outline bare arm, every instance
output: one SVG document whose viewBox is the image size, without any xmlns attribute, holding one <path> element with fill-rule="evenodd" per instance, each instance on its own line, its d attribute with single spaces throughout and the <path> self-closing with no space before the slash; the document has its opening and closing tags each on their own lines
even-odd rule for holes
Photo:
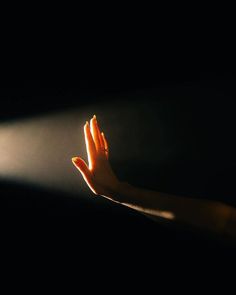
<svg viewBox="0 0 236 295">
<path fill-rule="evenodd" d="M 118 180 L 111 167 L 108 158 L 109 154 L 107 141 L 104 134 L 100 132 L 97 121 L 95 116 L 91 119 L 90 124 L 87 121 L 84 128 L 85 139 L 88 157 L 88 166 L 80 157 L 75 157 L 71 159 L 94 194 L 99 195 L 153 217 L 157 220 L 162 219 L 174 224 L 179 223 L 193 228 L 211 232 L 218 235 L 224 235 L 230 237 L 236 238 L 236 210 L 232 207 L 219 202 L 181 197 L 164 193 L 137 188 L 133 186 Z"/>
</svg>

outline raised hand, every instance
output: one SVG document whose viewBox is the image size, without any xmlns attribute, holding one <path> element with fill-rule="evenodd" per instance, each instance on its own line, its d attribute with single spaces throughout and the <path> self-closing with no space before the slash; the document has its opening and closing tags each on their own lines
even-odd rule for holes
<svg viewBox="0 0 236 295">
<path fill-rule="evenodd" d="M 88 166 L 82 158 L 78 157 L 73 157 L 72 161 L 76 168 L 79 170 L 87 184 L 94 194 L 109 197 L 116 191 L 118 190 L 120 183 L 113 171 L 111 167 L 108 159 L 109 153 L 109 149 L 107 141 L 104 134 L 100 132 L 95 114 L 90 121 L 90 126 L 88 120 L 84 126 L 84 133 L 87 152 L 88 158 Z"/>
</svg>

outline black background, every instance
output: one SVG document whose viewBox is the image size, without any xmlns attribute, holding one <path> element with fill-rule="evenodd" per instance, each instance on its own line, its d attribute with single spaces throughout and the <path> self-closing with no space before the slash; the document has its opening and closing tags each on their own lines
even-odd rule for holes
<svg viewBox="0 0 236 295">
<path fill-rule="evenodd" d="M 195 150 L 185 151 L 186 159 L 181 156 L 168 163 L 162 175 L 162 190 L 178 193 L 193 193 L 196 180 L 198 176 L 205 181 L 203 186 L 198 189 L 196 196 L 205 198 L 218 199 L 235 206 L 235 147 L 234 143 L 235 129 L 235 86 L 234 57 L 231 46 L 227 43 L 218 39 L 211 41 L 208 34 L 202 39 L 195 39 L 196 35 L 191 30 L 180 37 L 179 33 L 173 29 L 170 36 L 166 27 L 161 36 L 158 29 L 143 32 L 142 36 L 137 32 L 129 31 L 126 35 L 118 37 L 113 30 L 103 37 L 95 32 L 91 36 L 87 30 L 87 38 L 83 39 L 75 35 L 59 38 L 54 43 L 54 34 L 48 36 L 44 43 L 36 42 L 31 34 L 29 46 L 15 47 L 8 58 L 4 58 L 7 71 L 3 70 L 1 84 L 1 118 L 2 122 L 57 110 L 109 101 L 115 93 L 122 100 L 127 99 L 127 92 L 134 106 L 139 99 L 136 93 L 154 93 L 167 90 L 166 100 L 169 105 L 178 105 L 177 117 L 190 112 L 191 125 L 185 127 L 194 129 L 193 134 L 198 136 L 196 142 L 200 143 L 205 142 L 205 148 L 201 143 Z M 80 255 L 85 252 L 89 255 L 95 255 L 94 252 L 113 256 L 119 252 L 130 255 L 137 252 L 150 258 L 156 257 L 156 252 L 177 255 L 178 251 L 183 250 L 192 254 L 199 250 L 203 253 L 210 248 L 221 248 L 221 242 L 182 230 L 170 229 L 156 223 L 128 209 L 117 206 L 117 208 L 91 206 L 70 198 L 63 194 L 35 188 L 29 185 L 1 182 L 1 212 L 4 235 L 11 245 L 16 244 L 34 248 L 39 247 L 47 252 L 55 248 L 60 252 L 64 248 L 67 253 L 71 251 Z M 144 187 L 150 183 L 143 174 L 127 174 L 125 178 L 141 183 Z M 178 173 L 178 167 L 186 178 L 186 187 L 182 187 L 174 178 Z M 163 176 L 172 178 L 173 187 L 169 187 Z M 89 101 L 81 99 L 85 94 L 94 99 Z M 195 159 L 187 156 L 198 153 Z M 153 144 L 158 144 L 158 139 L 154 139 Z M 124 162 L 116 166 L 121 169 Z M 18 44 L 25 44 L 21 38 Z M 181 161 L 183 166 L 177 166 Z M 183 133 L 183 137 L 190 133 Z M 224 46 L 219 48 L 218 43 Z M 203 165 L 207 167 L 205 171 Z"/>
</svg>

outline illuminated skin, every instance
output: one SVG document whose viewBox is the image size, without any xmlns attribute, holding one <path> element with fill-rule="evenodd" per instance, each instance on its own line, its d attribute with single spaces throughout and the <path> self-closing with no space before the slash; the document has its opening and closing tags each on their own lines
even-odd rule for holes
<svg viewBox="0 0 236 295">
<path fill-rule="evenodd" d="M 88 157 L 88 165 L 79 157 L 72 158 L 72 162 L 80 172 L 89 187 L 94 194 L 102 196 L 143 213 L 157 221 L 162 219 L 168 221 L 168 224 L 177 224 L 186 225 L 191 228 L 210 232 L 214 234 L 221 235 L 228 239 L 236 240 L 236 210 L 232 207 L 219 202 L 207 200 L 182 197 L 159 192 L 142 189 L 134 187 L 126 183 L 119 181 L 111 167 L 108 159 L 109 149 L 108 144 L 104 134 L 99 129 L 96 117 L 95 115 L 90 121 L 90 126 L 87 121 L 84 127 L 85 140 Z"/>
<path fill-rule="evenodd" d="M 108 160 L 108 155 L 109 153 L 108 148 L 108 144 L 104 134 L 100 130 L 97 122 L 95 115 L 90 121 L 90 126 L 88 122 L 84 125 L 84 133 L 88 158 L 88 166 L 84 160 L 79 157 L 74 157 L 72 160 L 76 167 L 78 168 L 87 184 L 93 193 L 107 197 L 113 192 L 117 190 L 120 184 L 112 169 Z"/>
</svg>

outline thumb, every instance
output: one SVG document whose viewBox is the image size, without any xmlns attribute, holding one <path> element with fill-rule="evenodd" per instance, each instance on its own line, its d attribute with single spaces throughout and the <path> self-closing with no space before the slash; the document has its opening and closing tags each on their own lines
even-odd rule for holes
<svg viewBox="0 0 236 295">
<path fill-rule="evenodd" d="M 79 157 L 73 157 L 72 160 L 73 163 L 78 170 L 79 170 L 83 177 L 85 181 L 94 194 L 97 194 L 95 190 L 94 185 L 92 174 L 89 169 L 87 165 L 84 160 Z"/>
<path fill-rule="evenodd" d="M 91 174 L 87 165 L 83 159 L 79 157 L 73 157 L 72 160 L 72 162 L 75 166 L 80 172 L 86 181 L 87 181 L 91 178 Z"/>
</svg>

